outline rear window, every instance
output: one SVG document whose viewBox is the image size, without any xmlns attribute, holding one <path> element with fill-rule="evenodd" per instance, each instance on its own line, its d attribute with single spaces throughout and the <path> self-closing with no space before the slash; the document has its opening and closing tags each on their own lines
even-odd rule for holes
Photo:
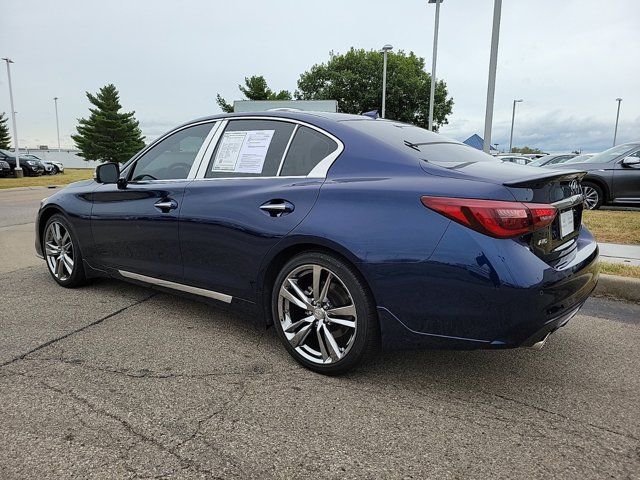
<svg viewBox="0 0 640 480">
<path fill-rule="evenodd" d="M 497 162 L 494 157 L 465 144 L 448 142 L 445 137 L 413 125 L 383 120 L 355 120 L 343 122 L 356 129 L 372 136 L 394 147 L 411 154 L 420 159 L 436 163 Z"/>
</svg>

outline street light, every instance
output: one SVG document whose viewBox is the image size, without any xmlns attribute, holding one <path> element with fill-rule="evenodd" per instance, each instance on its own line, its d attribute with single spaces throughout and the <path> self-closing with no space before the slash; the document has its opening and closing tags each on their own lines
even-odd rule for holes
<svg viewBox="0 0 640 480">
<path fill-rule="evenodd" d="M 58 151 L 59 152 L 61 151 L 60 142 L 59 126 L 58 111 L 58 107 L 57 100 L 58 102 L 58 97 L 54 97 L 55 110 L 56 120 L 57 137 Z"/>
<path fill-rule="evenodd" d="M 434 34 L 433 46 L 431 80 L 428 124 L 428 130 L 433 131 L 433 118 L 435 97 L 436 75 L 436 68 L 437 48 L 439 24 L 439 19 L 440 5 L 443 0 L 428 0 L 429 5 L 430 4 L 436 3 Z"/>
<path fill-rule="evenodd" d="M 382 104 L 382 113 L 381 117 L 385 119 L 386 107 L 386 87 L 387 65 L 387 58 L 388 52 L 393 49 L 392 45 L 387 44 L 382 47 L 381 51 L 383 54 L 383 71 Z"/>
<path fill-rule="evenodd" d="M 512 120 L 511 125 L 511 130 L 509 148 L 509 153 L 512 153 L 512 144 L 513 138 L 514 124 L 515 114 L 516 104 L 524 101 L 522 100 L 524 99 L 514 99 L 513 102 Z"/>
<path fill-rule="evenodd" d="M 618 102 L 616 120 L 614 133 L 613 146 L 617 145 L 616 144 L 617 133 L 619 117 L 620 109 L 622 98 L 617 98 L 616 101 Z"/>
<path fill-rule="evenodd" d="M 20 167 L 19 153 L 18 138 L 16 124 L 14 103 L 12 89 L 11 77 L 10 68 L 10 64 L 14 62 L 9 58 L 2 58 L 6 63 L 7 69 L 8 81 L 10 100 L 10 105 L 12 118 L 13 134 L 13 141 L 15 150 L 16 164 L 14 171 L 15 177 L 22 177 L 23 175 L 22 169 Z"/>
<path fill-rule="evenodd" d="M 501 11 L 502 0 L 494 0 L 493 25 L 492 29 L 491 48 L 489 68 L 488 84 L 486 108 L 484 136 L 483 152 L 490 153 L 493 112 L 497 61 Z"/>
</svg>

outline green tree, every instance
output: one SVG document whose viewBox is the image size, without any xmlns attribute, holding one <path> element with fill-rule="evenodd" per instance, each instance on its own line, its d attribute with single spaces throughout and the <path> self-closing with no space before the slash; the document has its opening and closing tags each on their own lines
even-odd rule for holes
<svg viewBox="0 0 640 480">
<path fill-rule="evenodd" d="M 512 153 L 531 154 L 540 154 L 544 153 L 543 151 L 537 148 L 534 148 L 526 146 L 524 147 L 513 147 L 512 149 Z"/>
<path fill-rule="evenodd" d="M 290 92 L 286 90 L 282 90 L 277 93 L 269 88 L 265 79 L 263 76 L 253 76 L 249 77 L 245 77 L 244 81 L 245 85 L 237 85 L 242 94 L 249 100 L 291 100 L 292 96 Z M 219 94 L 217 94 L 216 101 L 219 106 L 224 112 L 229 113 L 233 112 L 233 104 L 228 102 Z"/>
<path fill-rule="evenodd" d="M 98 160 L 104 162 L 125 162 L 146 145 L 139 126 L 139 122 L 134 118 L 135 112 L 121 112 L 121 106 L 117 89 L 112 83 L 101 88 L 96 95 L 86 92 L 87 97 L 94 108 L 90 108 L 91 113 L 88 119 L 78 119 L 77 135 L 71 135 L 84 160 Z"/>
<path fill-rule="evenodd" d="M 10 149 L 10 137 L 9 130 L 7 124 L 7 118 L 4 112 L 0 114 L 0 149 Z"/>
<path fill-rule="evenodd" d="M 338 100 L 339 111 L 357 114 L 372 110 L 381 111 L 383 56 L 380 52 L 351 48 L 346 54 L 331 53 L 327 63 L 317 64 L 301 75 L 298 81 L 298 89 L 295 93 L 297 99 L 312 100 L 333 99 Z M 424 71 L 425 61 L 411 52 L 407 55 L 402 50 L 388 55 L 386 102 L 386 117 L 392 119 L 427 127 L 431 79 L 430 75 Z M 452 113 L 453 100 L 449 98 L 446 83 L 442 80 L 438 80 L 435 88 L 434 129 L 448 123 L 447 116 Z"/>
</svg>

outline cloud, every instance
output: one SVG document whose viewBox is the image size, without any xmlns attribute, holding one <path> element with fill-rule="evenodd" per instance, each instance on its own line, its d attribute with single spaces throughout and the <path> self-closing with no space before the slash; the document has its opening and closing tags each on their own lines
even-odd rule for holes
<svg viewBox="0 0 640 480">
<path fill-rule="evenodd" d="M 557 109 L 534 117 L 516 118 L 514 133 L 513 145 L 536 147 L 548 152 L 580 150 L 587 152 L 597 152 L 612 147 L 615 118 L 606 120 L 593 116 L 587 118 L 564 114 Z M 458 119 L 450 125 L 442 128 L 441 133 L 449 137 L 462 141 L 474 133 L 483 136 L 484 125 L 482 121 L 463 119 Z M 634 119 L 621 121 L 618 128 L 617 143 L 640 140 L 640 115 Z M 508 149 L 511 124 L 510 119 L 494 122 L 492 136 L 492 144 L 498 143 L 500 149 Z"/>
</svg>

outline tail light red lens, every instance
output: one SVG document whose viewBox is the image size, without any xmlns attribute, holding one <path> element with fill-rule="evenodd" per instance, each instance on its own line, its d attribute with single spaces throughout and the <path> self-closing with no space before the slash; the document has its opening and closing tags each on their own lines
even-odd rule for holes
<svg viewBox="0 0 640 480">
<path fill-rule="evenodd" d="M 552 223 L 557 214 L 557 209 L 553 205 L 502 201 L 459 198 L 422 196 L 421 201 L 425 206 L 461 224 L 486 235 L 496 238 L 511 238 L 543 228 Z"/>
</svg>

